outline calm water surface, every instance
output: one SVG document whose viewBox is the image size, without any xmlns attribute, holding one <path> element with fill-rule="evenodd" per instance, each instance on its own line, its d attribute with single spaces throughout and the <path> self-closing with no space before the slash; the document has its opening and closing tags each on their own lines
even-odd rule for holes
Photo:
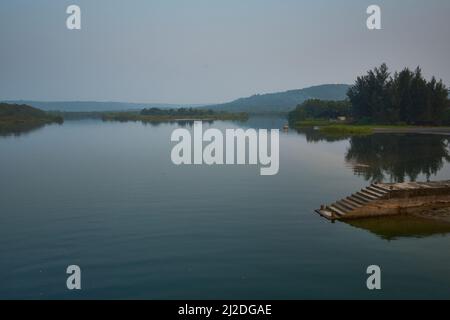
<svg viewBox="0 0 450 320">
<path fill-rule="evenodd" d="M 450 179 L 448 148 L 446 137 L 420 135 L 379 135 L 358 138 L 322 137 L 315 131 L 280 133 L 280 173 L 271 177 L 260 176 L 258 166 L 209 167 L 205 166 L 174 166 L 170 159 L 170 134 L 179 124 L 146 125 L 139 123 L 105 123 L 94 119 L 38 128 L 20 136 L 3 134 L 0 138 L 0 298 L 69 298 L 225 299 L 378 298 L 450 298 L 450 226 L 399 218 L 394 220 L 378 219 L 349 224 L 328 222 L 314 213 L 314 209 L 348 195 L 374 181 L 394 181 Z M 238 127 L 281 128 L 285 119 L 250 118 L 248 123 L 217 122 L 203 126 L 222 129 Z M 369 292 L 366 288 L 366 267 L 372 264 L 380 265 L 383 273 L 381 292 Z M 82 291 L 72 293 L 66 289 L 66 267 L 73 264 L 82 267 Z"/>
</svg>

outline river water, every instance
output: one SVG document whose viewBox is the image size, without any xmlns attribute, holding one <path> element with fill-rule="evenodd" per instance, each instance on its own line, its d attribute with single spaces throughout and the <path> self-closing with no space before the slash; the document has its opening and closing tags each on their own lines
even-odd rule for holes
<svg viewBox="0 0 450 320">
<path fill-rule="evenodd" d="M 280 132 L 280 171 L 276 176 L 260 176 L 258 166 L 175 166 L 170 159 L 170 136 L 175 128 L 188 125 L 175 123 L 148 124 L 103 122 L 99 120 L 84 120 L 1 134 L 0 139 L 0 298 L 44 299 L 53 298 L 232 299 L 372 298 L 450 298 L 450 225 L 401 217 L 394 219 L 373 219 L 350 224 L 328 222 L 313 212 L 322 204 L 331 203 L 375 181 L 418 181 L 450 179 L 449 153 L 446 137 L 435 135 L 381 134 L 365 137 L 326 137 L 313 130 Z M 204 128 L 282 128 L 286 120 L 274 117 L 253 117 L 245 123 L 221 121 L 204 124 Z M 382 268 L 382 290 L 374 292 L 366 289 L 366 267 L 375 264 Z M 66 287 L 66 267 L 78 264 L 82 271 L 82 291 L 69 291 Z"/>
</svg>

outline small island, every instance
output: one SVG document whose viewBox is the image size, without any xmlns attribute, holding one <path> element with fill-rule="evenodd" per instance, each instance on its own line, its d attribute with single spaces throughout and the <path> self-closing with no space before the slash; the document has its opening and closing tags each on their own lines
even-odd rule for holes
<svg viewBox="0 0 450 320">
<path fill-rule="evenodd" d="M 315 127 L 325 134 L 336 134 L 365 135 L 375 133 L 437 133 L 450 134 L 450 102 L 448 98 L 449 91 L 442 81 L 437 81 L 434 76 L 429 81 L 425 79 L 419 66 L 414 72 L 407 68 L 400 72 L 390 73 L 386 64 L 382 64 L 381 66 L 370 71 L 365 75 L 358 77 L 353 86 L 348 90 L 347 99 L 338 101 L 310 99 L 299 105 L 289 115 L 290 127 L 299 128 Z"/>
<path fill-rule="evenodd" d="M 144 109 L 139 112 L 123 112 L 105 113 L 102 117 L 104 121 L 116 121 L 125 122 L 130 121 L 153 122 L 191 121 L 200 120 L 206 121 L 223 120 L 231 120 L 244 121 L 248 120 L 248 113 L 239 113 L 217 112 L 211 110 L 199 108 L 187 108 L 169 109 L 151 108 L 149 109 Z"/>
<path fill-rule="evenodd" d="M 64 121 L 62 117 L 48 113 L 39 109 L 24 104 L 20 105 L 16 104 L 0 103 L 0 134 L 3 135 L 18 134 L 36 129 L 49 124 L 56 123 L 60 124 Z"/>
</svg>

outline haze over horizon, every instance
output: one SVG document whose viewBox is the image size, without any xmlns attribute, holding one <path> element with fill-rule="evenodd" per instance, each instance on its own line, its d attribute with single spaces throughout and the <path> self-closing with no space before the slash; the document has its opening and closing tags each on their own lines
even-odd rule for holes
<svg viewBox="0 0 450 320">
<path fill-rule="evenodd" d="M 144 103 L 193 104 L 210 104 L 226 102 L 252 95 L 298 89 L 323 84 L 339 83 L 352 84 L 357 76 L 386 61 L 392 71 L 420 65 L 427 77 L 435 76 L 450 85 L 449 39 L 450 23 L 446 14 L 450 8 L 450 3 L 438 0 L 424 2 L 419 0 L 375 1 L 382 9 L 382 30 L 370 31 L 366 28 L 366 9 L 374 1 L 358 0 L 320 0 L 313 2 L 289 0 L 234 0 L 150 1 L 138 0 L 128 3 L 116 0 L 41 1 L 20 0 L 0 3 L 0 71 L 0 100 L 74 101 L 92 101 Z M 82 11 L 82 29 L 78 31 L 65 29 L 66 9 L 69 4 L 78 4 Z"/>
<path fill-rule="evenodd" d="M 308 86 L 303 88 L 295 88 L 278 91 L 262 92 L 258 93 L 254 93 L 244 97 L 237 97 L 233 98 L 228 101 L 221 102 L 187 103 L 175 103 L 160 101 L 129 101 L 107 100 L 48 100 L 26 99 L 3 99 L 2 100 L 0 96 L 0 101 L 7 102 L 32 101 L 36 102 L 49 103 L 67 102 L 74 103 L 114 103 L 135 104 L 139 105 L 140 104 L 171 105 L 180 105 L 203 106 L 223 104 L 244 98 L 247 98 L 260 95 L 267 95 L 287 92 L 294 91 L 299 91 L 310 88 L 326 86 L 331 85 L 349 85 L 338 83 L 334 84 L 323 83 L 325 84 L 320 84 Z"/>
</svg>

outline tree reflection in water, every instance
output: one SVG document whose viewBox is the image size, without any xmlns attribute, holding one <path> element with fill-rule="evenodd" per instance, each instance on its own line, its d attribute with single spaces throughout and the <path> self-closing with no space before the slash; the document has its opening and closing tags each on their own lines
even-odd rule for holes
<svg viewBox="0 0 450 320">
<path fill-rule="evenodd" d="M 402 215 L 398 216 L 382 217 L 351 220 L 345 222 L 354 227 L 365 230 L 385 240 L 397 240 L 401 238 L 423 238 L 433 236 L 445 235 L 450 233 L 450 223 L 446 221 L 440 221 L 437 219 L 428 219 L 412 215 Z"/>
<path fill-rule="evenodd" d="M 350 145 L 345 158 L 346 162 L 352 167 L 355 174 L 363 176 L 366 180 L 374 182 L 388 181 L 391 182 L 403 182 L 406 180 L 415 181 L 421 175 L 425 175 L 428 181 L 432 175 L 436 175 L 443 166 L 445 161 L 450 161 L 450 156 L 448 148 L 448 137 L 436 135 L 404 134 L 376 134 L 367 136 L 355 136 L 350 139 L 349 143 Z"/>
<path fill-rule="evenodd" d="M 364 177 L 365 180 L 373 182 L 396 182 L 415 181 L 422 175 L 429 179 L 438 173 L 446 162 L 450 162 L 449 141 L 449 137 L 440 135 L 410 134 L 379 134 L 355 136 L 335 135 L 326 135 L 317 130 L 310 128 L 297 129 L 298 133 L 305 135 L 307 142 L 314 143 L 323 141 L 330 142 L 345 140 L 349 140 L 349 147 L 344 158 L 346 162 L 356 175 Z"/>
<path fill-rule="evenodd" d="M 19 122 L 15 123 L 10 123 L 6 124 L 0 123 L 0 137 L 19 136 L 23 135 L 42 128 L 46 126 L 46 124 L 44 123 L 34 123 Z"/>
<path fill-rule="evenodd" d="M 309 143 L 349 140 L 349 146 L 345 155 L 345 161 L 356 175 L 364 177 L 367 181 L 376 182 L 395 182 L 414 181 L 423 175 L 429 180 L 441 170 L 446 162 L 450 162 L 449 137 L 438 135 L 412 134 L 377 134 L 360 136 L 326 135 L 317 130 L 305 129 L 296 130 L 304 136 Z M 350 220 L 344 222 L 354 227 L 368 231 L 382 239 L 391 241 L 403 238 L 420 238 L 450 234 L 450 210 L 446 209 L 412 215 L 382 217 Z"/>
</svg>

